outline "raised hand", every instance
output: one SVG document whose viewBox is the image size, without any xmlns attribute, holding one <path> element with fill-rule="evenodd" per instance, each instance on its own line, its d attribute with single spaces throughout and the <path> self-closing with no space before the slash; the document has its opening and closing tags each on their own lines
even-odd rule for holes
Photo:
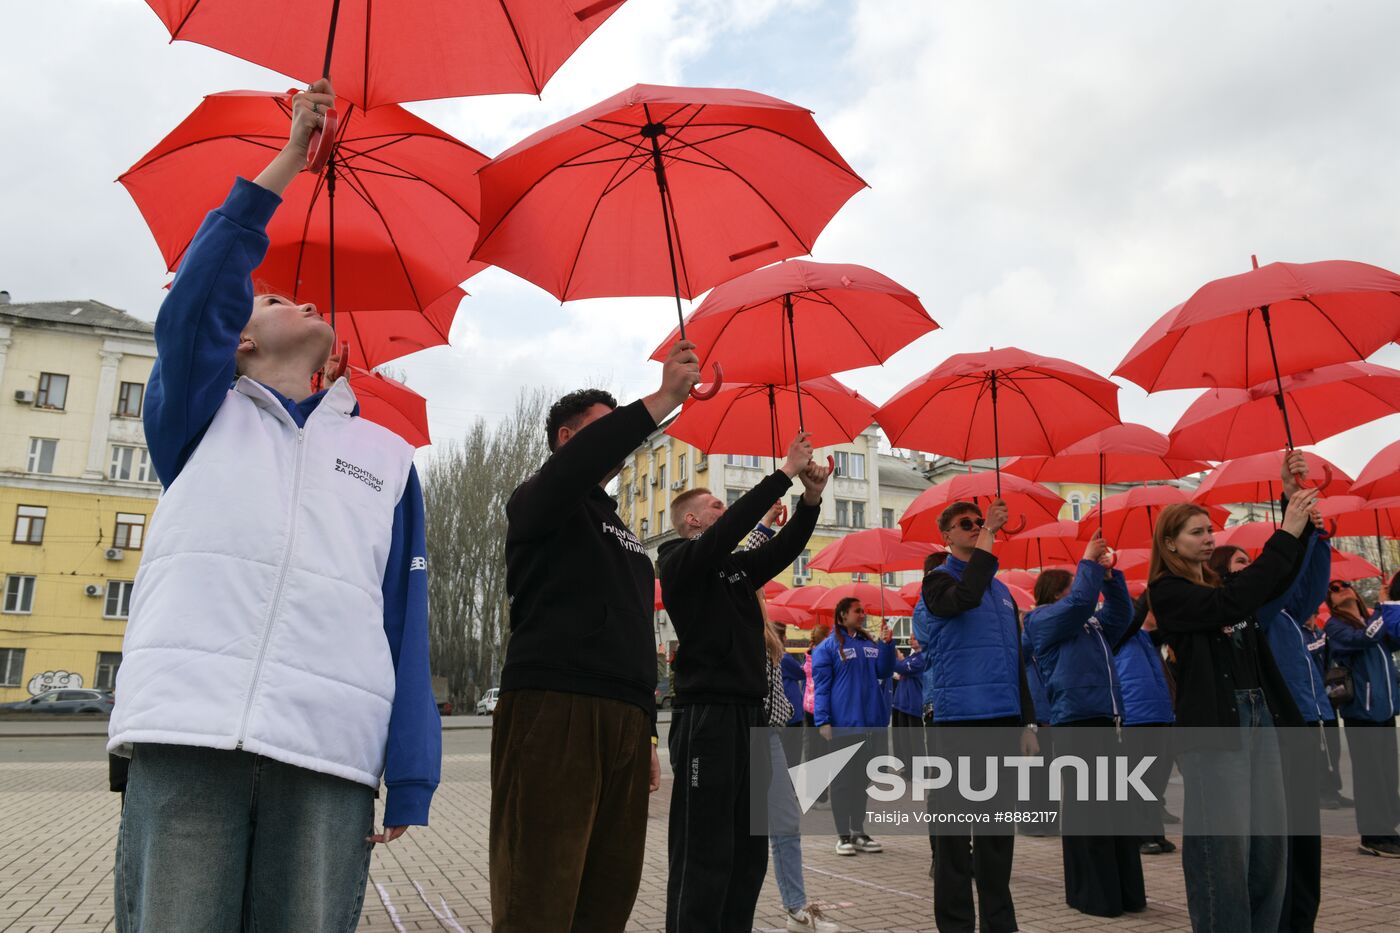
<svg viewBox="0 0 1400 933">
<path fill-rule="evenodd" d="M 791 478 L 796 478 L 811 462 L 814 452 L 812 445 L 809 440 L 810 436 L 807 432 L 799 432 L 791 443 L 787 453 L 787 458 L 780 469 Z"/>
<path fill-rule="evenodd" d="M 798 475 L 804 487 L 804 502 L 810 505 L 816 505 L 820 503 L 822 494 L 829 480 L 831 470 L 812 459 L 808 463 Z"/>
<path fill-rule="evenodd" d="M 1315 512 L 1319 494 L 1318 489 L 1302 489 L 1289 498 L 1288 505 L 1281 525 L 1282 529 L 1299 538 L 1308 524 L 1320 522 L 1320 517 Z"/>
<path fill-rule="evenodd" d="M 1009 510 L 1004 500 L 998 497 L 991 504 L 985 517 L 984 531 L 993 536 L 1009 521 Z"/>
<path fill-rule="evenodd" d="M 305 158 L 312 133 L 323 126 L 325 121 L 325 112 L 335 106 L 334 92 L 328 78 L 322 78 L 308 87 L 307 91 L 295 94 L 292 99 L 292 124 L 286 148 Z"/>
<path fill-rule="evenodd" d="M 1090 540 L 1083 555 L 1083 559 L 1100 563 L 1104 563 L 1109 551 L 1107 544 L 1102 535 L 1102 529 L 1097 529 Z"/>
<path fill-rule="evenodd" d="M 1281 476 L 1284 494 L 1291 499 L 1299 490 L 1301 481 L 1306 479 L 1308 475 L 1308 467 L 1301 451 L 1294 449 L 1287 452 L 1281 463 Z"/>
<path fill-rule="evenodd" d="M 695 344 L 687 340 L 679 340 L 672 346 L 663 365 L 661 384 L 657 391 L 643 398 L 643 403 L 654 420 L 658 424 L 685 400 L 690 390 L 700 381 L 698 357 L 694 351 Z"/>
</svg>

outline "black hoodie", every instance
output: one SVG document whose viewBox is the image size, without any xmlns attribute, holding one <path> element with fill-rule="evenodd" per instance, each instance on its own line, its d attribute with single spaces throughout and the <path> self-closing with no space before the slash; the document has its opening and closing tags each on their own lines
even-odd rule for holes
<svg viewBox="0 0 1400 933">
<path fill-rule="evenodd" d="M 653 621 L 654 571 L 644 546 L 616 516 L 617 503 L 598 484 L 657 427 L 641 401 L 619 408 L 582 429 L 515 490 L 507 504 L 506 560 L 511 632 L 501 677 L 501 690 L 539 689 L 612 698 L 636 705 L 655 717 L 656 660 Z"/>
<path fill-rule="evenodd" d="M 763 618 L 755 592 L 800 556 L 814 529 L 821 508 L 801 502 L 780 534 L 757 548 L 735 553 L 735 548 L 791 486 L 792 480 L 779 470 L 770 475 L 732 505 L 708 530 L 696 538 L 670 541 L 661 546 L 658 561 L 663 600 L 680 641 L 675 656 L 676 706 L 698 703 L 760 705 L 767 689 Z"/>
</svg>

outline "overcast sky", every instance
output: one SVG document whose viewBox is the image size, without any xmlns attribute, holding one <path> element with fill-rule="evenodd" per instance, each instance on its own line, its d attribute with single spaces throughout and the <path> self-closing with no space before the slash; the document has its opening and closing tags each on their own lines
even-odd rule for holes
<svg viewBox="0 0 1400 933">
<path fill-rule="evenodd" d="M 877 403 L 952 353 L 1007 344 L 1067 358 L 1108 374 L 1147 325 L 1208 280 L 1246 270 L 1250 261 L 1354 259 L 1400 270 L 1400 88 L 1393 51 L 1400 9 L 1392 0 L 1134 3 L 1033 0 L 992 4 L 882 0 L 629 0 L 556 75 L 540 99 L 514 95 L 408 105 L 416 112 L 491 156 L 538 128 L 638 82 L 743 87 L 804 104 L 871 188 L 852 199 L 816 243 L 815 259 L 869 264 L 917 292 L 942 329 L 916 342 L 885 366 L 842 376 Z M 200 46 L 170 42 L 159 20 L 141 0 L 6 0 L 0 10 L 0 112 L 6 132 L 0 151 L 0 285 L 18 301 L 94 298 L 153 319 L 167 278 L 154 242 L 117 177 L 185 116 L 204 94 L 233 88 L 286 89 L 289 79 Z M 448 347 L 424 351 L 396 364 L 431 401 L 432 430 L 440 442 L 460 435 L 474 417 L 502 414 L 523 385 L 569 388 L 602 380 L 626 401 L 653 389 L 660 370 L 645 357 L 675 322 L 669 299 L 583 301 L 563 305 L 533 286 L 494 268 L 472 279 Z M 1318 446 L 1353 476 L 1378 448 L 1400 436 L 1398 415 Z M 1195 392 L 1146 394 L 1124 383 L 1122 417 L 1168 430 Z M 1390 346 L 1372 359 L 1400 367 L 1400 348 Z"/>
</svg>

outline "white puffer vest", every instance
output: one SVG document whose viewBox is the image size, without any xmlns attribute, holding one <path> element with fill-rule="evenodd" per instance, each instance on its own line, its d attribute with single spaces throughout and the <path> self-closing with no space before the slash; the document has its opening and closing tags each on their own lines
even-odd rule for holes
<svg viewBox="0 0 1400 933">
<path fill-rule="evenodd" d="M 411 445 L 379 425 L 351 416 L 356 398 L 343 378 L 328 391 L 301 429 L 268 390 L 244 376 L 232 388 L 187 464 L 159 501 L 136 580 L 109 732 L 108 750 L 144 742 L 243 750 L 377 787 L 382 771 L 396 676 L 384 630 L 382 587 L 396 507 L 405 487 L 414 454 Z"/>
</svg>

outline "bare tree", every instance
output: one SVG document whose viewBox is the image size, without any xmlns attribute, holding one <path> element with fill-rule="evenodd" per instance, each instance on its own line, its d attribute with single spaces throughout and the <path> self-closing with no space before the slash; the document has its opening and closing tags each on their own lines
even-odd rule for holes
<svg viewBox="0 0 1400 933">
<path fill-rule="evenodd" d="M 455 704 L 475 701 L 484 690 L 497 683 L 509 630 L 505 569 L 506 502 L 516 486 L 542 463 L 548 454 L 543 427 L 551 399 L 546 389 L 522 391 L 510 415 L 493 426 L 478 418 L 463 439 L 436 448 L 424 474 L 427 542 L 430 556 L 430 654 L 433 673 L 447 678 L 448 691 Z"/>
</svg>

